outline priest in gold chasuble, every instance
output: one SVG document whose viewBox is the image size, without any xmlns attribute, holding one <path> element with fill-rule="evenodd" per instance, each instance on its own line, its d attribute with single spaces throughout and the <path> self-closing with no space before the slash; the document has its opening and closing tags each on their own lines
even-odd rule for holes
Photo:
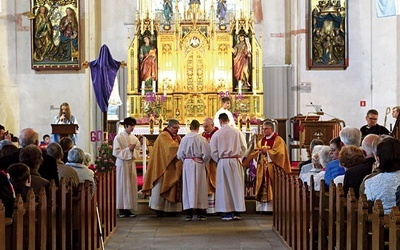
<svg viewBox="0 0 400 250">
<path fill-rule="evenodd" d="M 150 156 L 148 167 L 146 172 L 142 189 L 143 194 L 150 195 L 150 208 L 156 211 L 157 215 L 161 215 L 165 212 L 182 212 L 181 190 L 182 161 L 177 159 L 177 153 L 181 139 L 181 137 L 177 134 L 179 129 L 179 121 L 172 119 L 168 121 L 168 125 L 159 135 L 154 143 Z"/>
<path fill-rule="evenodd" d="M 263 124 L 264 137 L 257 142 L 255 154 L 258 154 L 257 161 L 258 166 L 257 171 L 256 180 L 255 197 L 258 202 L 257 205 L 257 211 L 272 211 L 272 205 L 273 193 L 272 189 L 273 167 L 275 165 L 281 167 L 287 172 L 291 172 L 291 168 L 288 151 L 284 139 L 274 132 L 274 124 L 270 121 L 264 121 Z"/>
</svg>

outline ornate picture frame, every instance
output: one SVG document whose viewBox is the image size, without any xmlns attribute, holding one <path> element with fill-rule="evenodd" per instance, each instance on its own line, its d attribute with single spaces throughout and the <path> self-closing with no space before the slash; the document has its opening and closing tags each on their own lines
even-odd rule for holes
<svg viewBox="0 0 400 250">
<path fill-rule="evenodd" d="M 308 18 L 307 55 L 307 64 L 309 69 L 319 68 L 320 69 L 345 69 L 349 66 L 348 51 L 348 45 L 347 4 L 347 0 L 309 0 L 308 11 Z"/>
<path fill-rule="evenodd" d="M 35 70 L 79 70 L 81 66 L 80 52 L 81 48 L 80 43 L 80 22 L 79 17 L 80 13 L 79 8 L 79 0 L 31 0 L 31 16 L 27 18 L 32 19 L 31 28 L 31 67 Z"/>
</svg>

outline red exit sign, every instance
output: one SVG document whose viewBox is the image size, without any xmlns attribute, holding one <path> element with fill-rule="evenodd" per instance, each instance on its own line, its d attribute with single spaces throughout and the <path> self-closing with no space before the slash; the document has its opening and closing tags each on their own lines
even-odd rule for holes
<svg viewBox="0 0 400 250">
<path fill-rule="evenodd" d="M 366 101 L 362 101 L 364 100 L 360 101 L 360 107 L 365 107 L 366 105 Z"/>
</svg>

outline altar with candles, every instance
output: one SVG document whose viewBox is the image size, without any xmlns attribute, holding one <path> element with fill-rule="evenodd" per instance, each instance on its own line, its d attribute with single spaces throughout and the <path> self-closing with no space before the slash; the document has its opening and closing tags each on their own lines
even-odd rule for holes
<svg viewBox="0 0 400 250">
<path fill-rule="evenodd" d="M 225 96 L 231 97 L 231 111 L 237 117 L 254 120 L 263 117 L 263 94 L 261 34 L 257 40 L 255 36 L 253 14 L 250 8 L 250 0 L 207 0 L 203 1 L 195 0 L 166 0 L 162 1 L 140 0 L 135 22 L 135 34 L 128 51 L 128 63 L 127 102 L 128 115 L 137 118 L 144 123 L 164 121 L 173 118 L 178 119 L 182 124 L 186 124 L 192 119 L 202 120 L 206 117 L 213 117 L 221 105 L 221 98 Z"/>
</svg>

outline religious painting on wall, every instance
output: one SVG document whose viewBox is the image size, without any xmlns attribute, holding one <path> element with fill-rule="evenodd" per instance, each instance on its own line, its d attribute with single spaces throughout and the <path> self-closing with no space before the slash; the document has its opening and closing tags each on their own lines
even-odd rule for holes
<svg viewBox="0 0 400 250">
<path fill-rule="evenodd" d="M 309 0 L 308 21 L 309 25 L 308 26 L 309 29 L 307 43 L 308 44 L 307 51 L 308 65 L 309 69 L 318 68 L 346 69 L 349 65 L 348 54 L 348 41 L 347 18 L 347 0 Z"/>
<path fill-rule="evenodd" d="M 80 69 L 80 44 L 79 39 L 81 35 L 79 25 L 79 0 L 31 0 L 31 11 L 32 15 L 31 34 L 31 59 L 32 69 L 37 70 L 55 70 Z"/>
</svg>

